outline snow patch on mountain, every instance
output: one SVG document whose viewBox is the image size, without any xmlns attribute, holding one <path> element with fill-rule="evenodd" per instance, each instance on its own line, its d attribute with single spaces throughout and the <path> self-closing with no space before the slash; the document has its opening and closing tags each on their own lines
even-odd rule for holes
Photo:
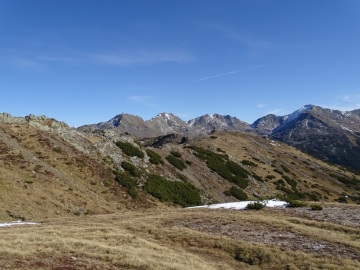
<svg viewBox="0 0 360 270">
<path fill-rule="evenodd" d="M 301 108 L 297 110 L 291 114 L 286 117 L 285 124 L 290 122 L 296 119 L 302 114 L 310 110 L 315 106 L 311 105 L 306 105 Z"/>
<path fill-rule="evenodd" d="M 200 208 L 219 209 L 225 209 L 242 210 L 246 209 L 246 208 L 249 203 L 253 203 L 256 201 L 242 201 L 240 202 L 234 202 L 228 203 L 214 204 L 201 206 L 191 207 L 188 208 Z M 261 202 L 267 206 L 265 207 L 273 207 L 284 208 L 289 205 L 288 204 L 287 202 L 274 199 L 270 200 L 266 200 Z"/>
</svg>

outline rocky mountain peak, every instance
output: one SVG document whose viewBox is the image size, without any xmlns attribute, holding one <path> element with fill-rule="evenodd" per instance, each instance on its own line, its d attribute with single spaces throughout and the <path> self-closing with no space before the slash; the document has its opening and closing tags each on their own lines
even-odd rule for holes
<svg viewBox="0 0 360 270">
<path fill-rule="evenodd" d="M 284 123 L 285 119 L 285 117 L 283 116 L 277 116 L 273 114 L 269 114 L 255 121 L 251 126 L 252 128 L 256 130 L 257 133 L 261 135 L 270 135 L 274 129 L 275 129 Z"/>
</svg>

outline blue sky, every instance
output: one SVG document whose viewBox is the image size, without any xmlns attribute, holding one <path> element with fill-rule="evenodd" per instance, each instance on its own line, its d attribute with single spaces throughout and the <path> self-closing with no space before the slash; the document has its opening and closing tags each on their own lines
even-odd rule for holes
<svg viewBox="0 0 360 270">
<path fill-rule="evenodd" d="M 360 1 L 356 0 L 191 0 L 97 0 L 0 0 L 0 112 L 7 112 L 15 116 L 33 114 L 53 117 L 74 126 L 105 121 L 120 113 L 127 113 L 140 116 L 146 120 L 162 112 L 173 112 L 185 121 L 207 113 L 229 114 L 249 123 L 266 114 L 286 115 L 308 103 L 341 110 L 352 110 L 360 107 Z"/>
</svg>

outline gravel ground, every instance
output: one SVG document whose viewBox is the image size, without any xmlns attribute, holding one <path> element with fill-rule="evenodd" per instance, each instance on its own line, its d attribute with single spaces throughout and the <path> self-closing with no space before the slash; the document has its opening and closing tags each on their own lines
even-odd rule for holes
<svg viewBox="0 0 360 270">
<path fill-rule="evenodd" d="M 178 220 L 171 225 L 178 227 L 183 227 L 216 235 L 221 235 L 228 236 L 232 238 L 250 242 L 268 245 L 277 246 L 285 250 L 301 251 L 319 256 L 346 258 L 360 261 L 360 256 L 359 252 L 343 244 L 331 242 L 303 234 L 287 226 L 283 226 L 284 229 L 280 230 L 264 222 L 257 222 L 245 221 L 240 223 L 229 220 L 225 221 L 220 221 L 213 219 L 196 218 L 190 219 Z M 325 222 L 343 225 L 349 227 L 360 228 L 360 207 L 355 207 L 343 205 L 339 206 L 327 206 L 321 211 L 312 211 L 308 208 L 292 208 L 269 210 L 288 217 L 295 217 L 304 219 L 304 221 L 309 220 L 314 220 L 320 222 Z M 235 211 L 233 210 L 223 210 L 226 211 Z"/>
</svg>

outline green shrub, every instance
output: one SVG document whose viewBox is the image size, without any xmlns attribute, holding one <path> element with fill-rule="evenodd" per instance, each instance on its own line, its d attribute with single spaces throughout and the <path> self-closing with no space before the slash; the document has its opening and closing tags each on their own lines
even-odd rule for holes
<svg viewBox="0 0 360 270">
<path fill-rule="evenodd" d="M 180 153 L 176 151 L 172 151 L 169 153 L 178 158 L 181 158 L 181 153 Z"/>
<path fill-rule="evenodd" d="M 285 186 L 285 183 L 283 179 L 280 179 L 274 182 L 274 184 L 278 186 L 278 185 Z"/>
<path fill-rule="evenodd" d="M 192 206 L 201 204 L 201 198 L 198 190 L 191 184 L 187 182 L 186 183 L 178 181 L 169 181 L 159 175 L 151 174 L 148 178 L 144 186 L 144 190 L 151 195 L 157 198 L 161 201 L 166 202 L 172 202 L 180 205 L 184 207 Z"/>
<path fill-rule="evenodd" d="M 176 168 L 182 171 L 183 170 L 187 168 L 186 164 L 180 159 L 176 157 L 173 155 L 168 155 L 168 156 L 164 158 L 172 165 Z"/>
<path fill-rule="evenodd" d="M 302 207 L 306 207 L 307 205 L 307 203 L 302 201 L 294 200 L 288 200 L 288 205 L 287 207 L 293 208 Z"/>
<path fill-rule="evenodd" d="M 263 182 L 265 181 L 261 178 L 263 177 L 261 177 L 255 173 L 252 173 L 252 176 L 258 181 Z"/>
<path fill-rule="evenodd" d="M 323 210 L 323 207 L 321 205 L 317 204 L 313 204 L 312 206 L 311 204 L 311 210 L 314 211 L 319 211 Z"/>
<path fill-rule="evenodd" d="M 115 177 L 115 181 L 116 181 L 122 186 L 126 188 L 136 187 L 137 185 L 137 180 L 133 179 L 130 174 L 126 172 L 117 172 Z"/>
<path fill-rule="evenodd" d="M 286 195 L 286 197 L 290 200 L 296 200 L 305 199 L 306 197 L 306 195 L 300 192 L 295 188 L 295 190 L 291 189 L 288 188 L 280 185 L 277 185 L 276 189 L 279 190 L 283 191 Z"/>
<path fill-rule="evenodd" d="M 247 200 L 248 198 L 247 194 L 242 190 L 238 188 L 233 186 L 234 187 L 232 187 L 228 190 L 223 193 L 227 196 L 232 196 L 241 201 Z"/>
<path fill-rule="evenodd" d="M 115 181 L 119 183 L 119 184 L 127 189 L 127 193 L 133 198 L 136 198 L 138 195 L 137 188 L 137 180 L 131 177 L 131 175 L 127 172 L 116 172 Z"/>
<path fill-rule="evenodd" d="M 185 163 L 190 166 L 191 164 L 192 166 L 192 161 L 188 160 L 186 160 Z"/>
<path fill-rule="evenodd" d="M 144 154 L 141 150 L 141 149 L 128 142 L 117 141 L 115 144 L 127 155 L 130 156 L 136 156 L 140 158 L 144 158 Z"/>
<path fill-rule="evenodd" d="M 246 209 L 251 210 L 259 210 L 263 209 L 266 205 L 266 204 L 260 201 L 255 201 L 257 202 L 251 202 L 247 204 Z"/>
<path fill-rule="evenodd" d="M 283 175 L 282 178 L 285 179 L 285 180 L 290 186 L 295 187 L 296 187 L 298 183 L 297 182 L 296 180 L 292 179 L 289 177 L 285 175 Z"/>
<path fill-rule="evenodd" d="M 130 196 L 135 199 L 138 197 L 138 192 L 137 188 L 133 187 L 132 187 L 127 190 L 127 191 Z"/>
<path fill-rule="evenodd" d="M 165 162 L 162 159 L 160 155 L 159 155 L 154 151 L 150 149 L 146 149 L 146 152 L 149 157 L 150 164 L 151 163 L 156 165 L 157 164 L 162 164 Z"/>
<path fill-rule="evenodd" d="M 257 167 L 258 165 L 255 163 L 249 160 L 243 160 L 242 159 L 241 164 L 249 166 Z"/>
<path fill-rule="evenodd" d="M 338 198 L 337 201 L 341 203 L 348 203 L 347 196 L 342 196 Z"/>
<path fill-rule="evenodd" d="M 247 179 L 250 172 L 241 167 L 240 165 L 228 159 L 228 156 L 215 153 L 209 150 L 206 150 L 199 147 L 191 146 L 190 148 L 196 151 L 192 153 L 197 157 L 205 161 L 208 167 L 209 168 L 223 178 L 229 181 L 234 183 L 242 188 L 247 188 L 249 180 Z"/>
<path fill-rule="evenodd" d="M 274 169 L 274 172 L 277 172 L 278 174 L 283 175 L 284 173 L 284 172 L 277 169 Z"/>
<path fill-rule="evenodd" d="M 284 172 L 285 172 L 289 173 L 290 171 L 290 169 L 283 165 L 281 165 L 282 168 Z"/>
<path fill-rule="evenodd" d="M 132 163 L 125 161 L 124 160 L 121 164 L 122 168 L 126 171 L 130 173 L 131 175 L 135 177 L 139 177 L 141 174 L 141 173 Z"/>
<path fill-rule="evenodd" d="M 271 180 L 277 177 L 273 175 L 268 175 L 264 178 Z"/>
</svg>

